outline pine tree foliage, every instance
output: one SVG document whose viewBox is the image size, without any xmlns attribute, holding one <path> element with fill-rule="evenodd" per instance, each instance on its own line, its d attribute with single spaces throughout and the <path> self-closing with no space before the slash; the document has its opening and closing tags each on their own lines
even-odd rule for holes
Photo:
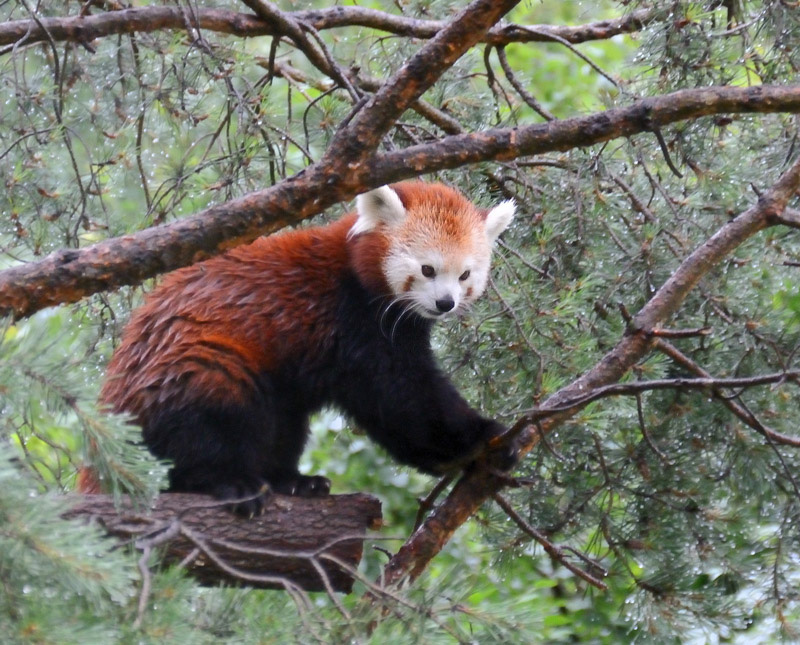
<svg viewBox="0 0 800 645">
<path fill-rule="evenodd" d="M 92 326 L 79 320 L 86 312 L 76 311 L 73 316 L 47 311 L 21 325 L 8 325 L 0 346 L 0 377 L 3 383 L 18 385 L 5 388 L 2 411 L 5 436 L 20 449 L 25 461 L 39 479 L 41 489 L 71 490 L 80 465 L 89 461 L 96 467 L 98 478 L 103 482 L 107 481 L 116 496 L 125 493 L 143 502 L 154 497 L 162 483 L 165 467 L 140 447 L 139 433 L 124 416 L 100 414 L 96 406 L 97 388 L 86 386 L 98 384 L 101 373 L 96 357 L 90 354 L 97 351 L 98 338 L 93 338 Z M 54 365 L 52 358 L 54 351 L 62 358 Z"/>
<path fill-rule="evenodd" d="M 7 443 L 3 443 L 0 464 L 2 535 L 0 539 L 0 557 L 3 585 L 1 623 L 4 636 L 10 642 L 111 642 L 116 632 L 111 621 L 97 621 L 97 613 L 116 614 L 128 601 L 134 589 L 136 571 L 130 558 L 117 551 L 99 528 L 68 523 L 58 518 L 65 505 L 63 496 L 38 494 L 36 480 L 15 463 L 14 452 Z"/>
<path fill-rule="evenodd" d="M 418 504 L 436 482 L 397 465 L 332 411 L 318 415 L 302 468 L 333 478 L 335 492 L 371 491 L 383 498 L 387 541 L 368 549 L 351 597 L 205 588 L 138 550 L 116 547 L 98 528 L 62 519 L 79 465 L 90 460 L 117 495 L 130 494 L 145 505 L 164 483 L 164 468 L 138 444 L 138 429 L 96 407 L 104 367 L 132 308 L 151 285 L 104 292 L 3 325 L 0 334 L 0 626 L 9 642 L 63 643 L 438 642 L 770 642 L 800 638 L 800 448 L 784 438 L 797 439 L 800 239 L 795 228 L 771 225 L 742 244 L 703 277 L 664 328 L 670 330 L 623 378 L 630 391 L 594 400 L 542 438 L 513 473 L 517 486 L 507 486 L 453 537 L 412 586 L 381 591 L 381 568 L 414 529 Z M 140 29 L 81 42 L 49 35 L 36 45 L 21 39 L 0 47 L 0 178 L 0 270 L 184 218 L 294 176 L 318 161 L 357 102 L 400 69 L 427 39 L 358 25 L 306 31 L 356 84 L 349 91 L 319 69 L 288 39 L 223 34 L 211 28 Z M 592 367 L 630 331 L 630 317 L 647 303 L 694 249 L 755 203 L 799 157 L 797 113 L 715 114 L 592 145 L 578 141 L 567 150 L 436 171 L 425 178 L 455 184 L 483 207 L 513 197 L 519 214 L 500 244 L 487 294 L 468 316 L 439 328 L 435 341 L 443 365 L 472 403 L 510 426 Z M 712 0 L 701 2 L 522 2 L 506 19 L 522 25 L 580 25 L 642 12 L 648 17 L 631 33 L 574 44 L 555 38 L 472 47 L 385 136 L 381 150 L 393 152 L 456 134 L 541 124 L 632 104 L 651 96 L 707 86 L 797 86 L 800 67 L 800 7 L 782 0 Z M 111 14 L 123 7 L 115 2 L 19 2 L 0 4 L 0 32 L 9 21 Z M 440 0 L 340 3 L 421 20 L 450 20 L 464 4 Z M 697 389 L 684 384 L 702 372 L 724 379 L 786 374 L 765 385 Z M 247 13 L 255 3 L 194 1 L 151 5 L 180 8 L 188 25 L 205 9 Z M 274 4 L 287 13 L 325 5 L 286 0 Z M 672 380 L 670 388 L 633 390 L 640 382 Z M 569 563 L 608 587 L 602 591 L 566 567 Z M 320 219 L 337 217 L 347 204 L 329 209 Z"/>
</svg>

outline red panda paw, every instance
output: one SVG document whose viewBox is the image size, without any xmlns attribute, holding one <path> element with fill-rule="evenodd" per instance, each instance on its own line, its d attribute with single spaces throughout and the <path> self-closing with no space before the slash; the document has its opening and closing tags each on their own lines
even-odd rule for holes
<svg viewBox="0 0 800 645">
<path fill-rule="evenodd" d="M 323 497 L 328 495 L 330 491 L 331 483 L 328 478 L 321 476 L 308 476 L 297 474 L 289 478 L 271 483 L 272 488 L 275 492 L 287 495 L 302 497 Z"/>
<path fill-rule="evenodd" d="M 229 503 L 228 508 L 238 515 L 249 518 L 255 517 L 263 514 L 268 504 L 273 491 L 271 487 L 264 481 L 256 478 L 249 478 L 245 480 L 220 484 L 213 489 L 212 493 L 215 498 Z"/>
<path fill-rule="evenodd" d="M 519 445 L 521 442 L 519 436 L 511 437 L 506 436 L 508 429 L 501 424 L 491 420 L 487 420 L 486 435 L 488 438 L 488 461 L 491 466 L 505 472 L 509 471 L 516 465 L 519 460 Z"/>
</svg>

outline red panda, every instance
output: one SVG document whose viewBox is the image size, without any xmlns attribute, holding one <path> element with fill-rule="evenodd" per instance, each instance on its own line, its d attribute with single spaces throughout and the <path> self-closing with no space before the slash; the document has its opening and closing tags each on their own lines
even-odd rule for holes
<svg viewBox="0 0 800 645">
<path fill-rule="evenodd" d="M 262 511 L 265 491 L 310 496 L 327 494 L 331 483 L 325 477 L 299 475 L 297 466 L 308 435 L 308 415 L 326 405 L 338 406 L 396 459 L 428 473 L 442 473 L 450 464 L 472 455 L 505 427 L 473 411 L 437 367 L 429 342 L 433 321 L 463 312 L 485 290 L 493 243 L 514 217 L 514 203 L 508 200 L 487 211 L 477 207 L 455 190 L 440 184 L 406 182 L 379 188 L 356 198 L 356 211 L 329 225 L 268 236 L 212 259 L 169 274 L 134 313 L 111 360 L 100 401 L 115 411 L 131 413 L 143 430 L 143 439 L 154 455 L 171 460 L 170 490 L 210 493 L 222 499 L 251 499 L 233 504 L 235 510 L 248 515 Z"/>
</svg>

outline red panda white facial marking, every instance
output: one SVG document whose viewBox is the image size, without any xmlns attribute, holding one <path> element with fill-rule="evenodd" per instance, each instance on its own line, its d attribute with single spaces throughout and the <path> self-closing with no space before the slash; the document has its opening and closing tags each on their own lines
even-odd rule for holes
<svg viewBox="0 0 800 645">
<path fill-rule="evenodd" d="M 350 232 L 350 236 L 373 231 L 384 236 L 389 244 L 381 267 L 387 284 L 396 300 L 425 318 L 438 319 L 463 312 L 485 289 L 494 241 L 513 219 L 515 207 L 513 201 L 504 201 L 484 215 L 479 209 L 459 194 L 439 185 L 421 184 L 401 185 L 403 200 L 392 187 L 384 186 L 359 196 L 356 201 L 358 217 Z"/>
</svg>

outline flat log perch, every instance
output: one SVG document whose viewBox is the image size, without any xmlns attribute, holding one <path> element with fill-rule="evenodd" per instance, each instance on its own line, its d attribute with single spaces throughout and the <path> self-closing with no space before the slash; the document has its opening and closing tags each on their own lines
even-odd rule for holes
<svg viewBox="0 0 800 645">
<path fill-rule="evenodd" d="M 132 542 L 142 551 L 145 566 L 151 550 L 161 548 L 166 562 L 182 564 L 190 575 L 207 585 L 220 584 L 292 590 L 351 592 L 353 583 L 351 571 L 359 565 L 367 529 L 378 529 L 382 520 L 380 500 L 361 493 L 312 498 L 273 495 L 263 515 L 249 519 L 236 516 L 217 500 L 194 494 L 165 493 L 159 496 L 150 510 L 137 510 L 126 500 L 117 511 L 111 495 L 97 494 L 85 495 L 63 516 L 69 518 L 82 517 L 100 523 L 109 535 Z"/>
</svg>

